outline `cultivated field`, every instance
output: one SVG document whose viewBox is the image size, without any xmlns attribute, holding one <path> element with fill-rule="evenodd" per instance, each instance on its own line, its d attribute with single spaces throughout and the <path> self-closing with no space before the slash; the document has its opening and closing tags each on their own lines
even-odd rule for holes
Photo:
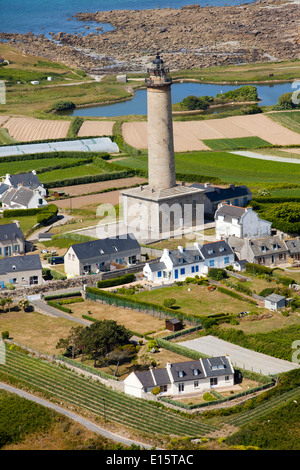
<svg viewBox="0 0 300 470">
<path fill-rule="evenodd" d="M 274 145 L 300 145 L 300 135 L 297 133 L 286 128 L 263 114 L 256 114 L 258 115 L 234 116 L 221 119 L 216 119 L 201 121 L 191 121 L 185 122 L 177 121 L 173 122 L 174 142 L 175 152 L 203 150 L 209 149 L 202 141 L 208 139 L 240 138 L 247 137 L 258 137 Z M 130 145 L 136 148 L 141 149 L 147 148 L 148 143 L 147 128 L 147 122 L 129 122 L 123 124 L 122 131 L 124 140 Z"/>
<path fill-rule="evenodd" d="M 16 141 L 23 142 L 27 142 L 37 140 L 46 140 L 66 138 L 70 124 L 70 121 L 48 120 L 42 120 L 33 118 L 21 117 L 10 117 L 4 124 L 3 126 Z"/>
<path fill-rule="evenodd" d="M 138 177 L 133 177 L 127 178 L 117 180 L 100 182 L 79 185 L 62 187 L 63 188 L 52 188 L 51 191 L 62 191 L 71 196 L 76 196 L 85 195 L 93 193 L 100 192 L 113 187 L 116 188 L 124 187 L 128 187 L 146 182 L 146 179 Z"/>
<path fill-rule="evenodd" d="M 101 136 L 109 136 L 113 135 L 113 128 L 114 122 L 112 121 L 84 121 L 78 133 L 79 138 L 80 137 Z"/>
<path fill-rule="evenodd" d="M 115 205 L 119 204 L 120 191 L 111 191 L 109 192 L 101 193 L 97 194 L 82 196 L 75 197 L 71 199 L 69 198 L 55 201 L 56 206 L 61 209 L 69 209 L 71 206 L 73 210 L 74 209 L 86 208 L 89 206 L 96 204 L 103 204 L 103 203 Z"/>
</svg>

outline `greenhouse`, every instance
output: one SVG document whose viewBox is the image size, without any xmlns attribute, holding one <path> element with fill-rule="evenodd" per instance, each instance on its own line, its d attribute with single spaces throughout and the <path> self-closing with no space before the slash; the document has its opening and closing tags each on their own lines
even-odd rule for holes
<svg viewBox="0 0 300 470">
<path fill-rule="evenodd" d="M 0 146 L 0 158 L 5 156 L 20 155 L 55 152 L 103 152 L 111 154 L 120 152 L 119 151 L 118 145 L 112 141 L 109 137 L 103 137 L 99 138 L 94 138 L 79 140 L 65 141 L 61 141 L 44 143 L 11 145 L 12 146 Z"/>
</svg>

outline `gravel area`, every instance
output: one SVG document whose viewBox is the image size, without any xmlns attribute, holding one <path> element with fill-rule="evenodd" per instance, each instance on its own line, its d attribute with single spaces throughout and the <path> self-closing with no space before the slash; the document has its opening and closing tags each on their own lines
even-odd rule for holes
<svg viewBox="0 0 300 470">
<path fill-rule="evenodd" d="M 209 356 L 214 356 L 227 355 L 229 356 L 234 367 L 238 367 L 266 375 L 271 375 L 285 372 L 300 367 L 300 365 L 295 363 L 279 359 L 247 349 L 238 346 L 219 339 L 212 336 L 206 336 L 204 337 L 178 343 L 183 346 Z M 291 354 L 293 352 L 291 347 Z"/>
</svg>

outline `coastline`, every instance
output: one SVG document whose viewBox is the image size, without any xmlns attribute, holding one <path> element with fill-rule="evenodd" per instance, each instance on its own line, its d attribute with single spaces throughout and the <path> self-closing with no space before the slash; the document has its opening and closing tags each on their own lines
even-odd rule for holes
<svg viewBox="0 0 300 470">
<path fill-rule="evenodd" d="M 119 10 L 91 13 L 78 13 L 74 16 L 81 22 L 105 24 L 110 24 L 114 30 L 99 34 L 91 32 L 86 35 L 63 33 L 51 34 L 52 41 L 43 35 L 0 33 L 0 39 L 6 40 L 22 53 L 36 55 L 55 61 L 81 68 L 89 74 L 97 75 L 124 72 L 143 72 L 158 50 L 162 52 L 170 69 L 178 70 L 247 63 L 287 60 L 300 58 L 299 51 L 298 34 L 294 19 L 299 13 L 299 3 L 276 0 L 258 0 L 257 2 L 235 6 L 218 7 L 191 5 L 179 9 L 167 8 L 144 10 Z"/>
</svg>

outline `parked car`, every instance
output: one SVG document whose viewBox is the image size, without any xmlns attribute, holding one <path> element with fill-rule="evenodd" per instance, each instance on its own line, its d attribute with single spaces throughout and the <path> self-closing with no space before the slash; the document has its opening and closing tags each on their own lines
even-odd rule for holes
<svg viewBox="0 0 300 470">
<path fill-rule="evenodd" d="M 64 263 L 64 257 L 51 257 L 50 262 L 51 265 L 62 264 Z"/>
</svg>

